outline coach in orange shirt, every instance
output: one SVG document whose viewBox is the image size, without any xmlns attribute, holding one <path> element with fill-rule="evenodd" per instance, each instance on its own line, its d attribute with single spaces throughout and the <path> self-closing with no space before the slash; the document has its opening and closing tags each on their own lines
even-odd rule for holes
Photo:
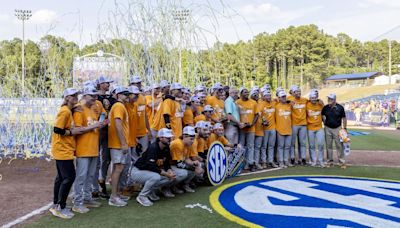
<svg viewBox="0 0 400 228">
<path fill-rule="evenodd" d="M 255 171 L 254 151 L 255 129 L 255 125 L 258 119 L 257 107 L 257 103 L 253 100 L 249 99 L 249 91 L 245 88 L 241 88 L 239 92 L 241 98 L 236 102 L 238 106 L 240 114 L 240 123 L 244 123 L 241 127 L 239 136 L 239 140 L 240 144 L 246 148 L 246 164 L 245 168 L 246 170 L 250 169 L 251 171 Z"/>
<path fill-rule="evenodd" d="M 288 166 L 293 166 L 289 162 L 289 156 L 291 143 L 292 131 L 292 120 L 291 116 L 292 110 L 292 106 L 287 102 L 286 98 L 286 94 L 282 89 L 278 93 L 278 97 L 279 101 L 275 107 L 275 116 L 278 146 L 278 158 L 279 166 L 285 168 Z"/>
<path fill-rule="evenodd" d="M 324 153 L 324 140 L 325 138 L 324 131 L 322 127 L 322 112 L 323 106 L 318 100 L 318 96 L 316 92 L 311 92 L 309 96 L 310 100 L 307 104 L 307 121 L 308 137 L 310 157 L 311 162 L 311 166 L 316 166 L 318 162 L 320 167 L 324 167 L 324 161 L 323 163 Z"/>
<path fill-rule="evenodd" d="M 294 95 L 291 100 L 292 110 L 292 140 L 291 145 L 290 156 L 291 160 L 290 161 L 293 166 L 295 164 L 295 160 L 296 154 L 295 156 L 296 141 L 298 141 L 298 163 L 306 166 L 306 151 L 307 129 L 307 124 L 306 105 L 308 101 L 307 99 L 301 96 L 301 89 L 297 86 L 292 86 L 291 90 L 293 95 Z"/>
<path fill-rule="evenodd" d="M 108 135 L 108 145 L 110 149 L 111 160 L 114 165 L 111 177 L 112 179 L 112 193 L 109 200 L 109 205 L 114 206 L 126 206 L 127 204 L 121 197 L 118 193 L 118 187 L 120 179 L 120 176 L 124 168 L 126 162 L 129 150 L 128 142 L 129 136 L 129 116 L 124 104 L 129 103 L 129 96 L 131 93 L 128 88 L 120 86 L 115 89 L 117 101 L 112 107 L 110 111 L 109 117 L 110 121 Z"/>
</svg>

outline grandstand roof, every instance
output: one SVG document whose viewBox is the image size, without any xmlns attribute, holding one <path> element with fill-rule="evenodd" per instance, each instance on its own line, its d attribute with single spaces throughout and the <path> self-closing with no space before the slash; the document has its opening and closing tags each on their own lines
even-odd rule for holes
<svg viewBox="0 0 400 228">
<path fill-rule="evenodd" d="M 327 81 L 344 80 L 350 80 L 367 79 L 373 77 L 378 76 L 382 74 L 381 72 L 365 72 L 363 73 L 343 74 L 339 74 L 333 75 L 325 79 Z"/>
</svg>

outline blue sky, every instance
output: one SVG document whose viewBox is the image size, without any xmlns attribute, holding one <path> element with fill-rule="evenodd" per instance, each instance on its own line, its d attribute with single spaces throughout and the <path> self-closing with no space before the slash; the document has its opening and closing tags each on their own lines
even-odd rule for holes
<svg viewBox="0 0 400 228">
<path fill-rule="evenodd" d="M 241 39 L 246 40 L 261 32 L 273 33 L 279 29 L 292 25 L 315 24 L 328 33 L 334 35 L 340 32 L 344 32 L 357 39 L 364 41 L 380 38 L 388 38 L 400 40 L 400 29 L 384 37 L 378 37 L 400 24 L 400 1 L 392 0 L 276 0 L 194 0 L 170 1 L 154 0 L 150 3 L 142 1 L 149 8 L 161 4 L 165 9 L 172 5 L 182 5 L 190 10 L 198 25 L 206 33 L 204 42 L 213 43 L 217 37 L 222 42 L 235 42 Z M 129 3 L 141 2 L 133 0 L 65 0 L 61 1 L 55 0 L 1 0 L 0 15 L 0 40 L 21 36 L 21 29 L 20 22 L 14 17 L 14 8 L 33 10 L 33 16 L 26 25 L 26 37 L 36 41 L 41 37 L 47 34 L 57 35 L 76 42 L 81 46 L 109 36 L 118 36 L 113 32 L 105 32 L 108 28 L 103 24 L 120 9 L 126 9 Z M 123 31 L 125 26 L 119 19 L 114 22 L 114 30 L 119 26 Z M 136 15 L 132 11 L 130 15 Z"/>
</svg>

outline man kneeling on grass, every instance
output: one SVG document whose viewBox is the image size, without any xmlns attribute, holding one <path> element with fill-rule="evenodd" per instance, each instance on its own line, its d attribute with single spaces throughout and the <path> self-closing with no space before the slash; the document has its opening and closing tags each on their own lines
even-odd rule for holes
<svg viewBox="0 0 400 228">
<path fill-rule="evenodd" d="M 176 183 L 172 188 L 174 192 L 179 194 L 184 192 L 180 189 L 176 185 L 182 183 L 182 187 L 184 191 L 189 192 L 195 192 L 189 185 L 195 176 L 201 177 L 205 170 L 201 167 L 201 163 L 197 160 L 191 159 L 198 154 L 190 154 L 196 152 L 196 150 L 191 149 L 195 139 L 195 128 L 190 126 L 186 126 L 183 130 L 183 137 L 173 140 L 170 146 L 172 161 L 172 168 L 175 172 L 177 176 Z M 167 195 L 171 196 L 174 194 L 169 194 L 165 195 L 166 192 L 163 194 L 168 197 Z"/>
<path fill-rule="evenodd" d="M 175 172 L 170 167 L 171 157 L 169 147 L 173 135 L 171 130 L 163 128 L 158 131 L 157 138 L 140 157 L 132 168 L 130 178 L 130 183 L 134 182 L 139 183 L 144 185 L 136 199 L 138 203 L 144 206 L 152 206 L 154 201 L 161 199 L 154 193 L 158 189 L 164 186 L 171 184 L 176 178 Z"/>
</svg>

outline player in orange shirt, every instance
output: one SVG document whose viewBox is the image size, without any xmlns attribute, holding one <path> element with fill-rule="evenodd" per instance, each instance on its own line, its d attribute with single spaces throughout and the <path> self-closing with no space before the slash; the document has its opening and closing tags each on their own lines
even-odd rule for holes
<svg viewBox="0 0 400 228">
<path fill-rule="evenodd" d="M 139 96 L 136 102 L 135 101 L 136 109 L 137 109 L 136 114 L 138 119 L 138 123 L 136 126 L 137 138 L 140 145 L 137 149 L 143 152 L 146 150 L 152 137 L 149 123 L 148 118 L 146 114 L 146 100 L 143 94 L 139 94 Z M 129 86 L 136 86 L 141 92 L 142 90 L 142 80 L 140 76 L 139 75 L 135 75 L 130 78 L 129 82 Z"/>
<path fill-rule="evenodd" d="M 211 133 L 207 140 L 208 149 L 215 141 L 218 141 L 222 143 L 225 147 L 228 150 L 232 148 L 233 146 L 224 136 L 224 128 L 222 124 L 220 123 L 216 123 L 213 127 L 213 133 Z"/>
<path fill-rule="evenodd" d="M 123 170 L 126 163 L 127 158 L 129 151 L 128 141 L 129 137 L 129 118 L 128 113 L 124 105 L 129 102 L 129 97 L 131 93 L 129 89 L 125 87 L 120 86 L 115 89 L 115 92 L 118 102 L 113 105 L 110 111 L 109 117 L 110 121 L 108 133 L 108 145 L 110 149 L 111 159 L 114 166 L 112 172 L 111 176 L 112 180 L 112 193 L 109 200 L 109 205 L 114 206 L 125 206 L 128 204 L 123 200 L 127 199 L 118 193 L 118 188 L 121 174 Z"/>
<path fill-rule="evenodd" d="M 216 83 L 212 88 L 212 91 L 211 96 L 209 96 L 206 100 L 206 104 L 211 106 L 214 110 L 213 119 L 215 122 L 223 122 L 227 120 L 224 111 L 224 101 L 222 98 L 222 97 L 225 93 L 223 89 L 223 87 L 220 83 Z"/>
<path fill-rule="evenodd" d="M 181 104 L 182 100 L 183 102 L 182 95 L 182 91 L 183 87 L 178 83 L 173 83 L 170 89 L 171 95 L 174 99 L 167 99 L 163 101 L 163 106 L 162 115 L 166 128 L 170 129 L 174 132 L 173 133 L 176 138 L 180 137 L 182 134 L 182 124 L 183 112 Z"/>
<path fill-rule="evenodd" d="M 66 206 L 66 201 L 73 183 L 74 183 L 76 173 L 74 165 L 74 155 L 76 151 L 76 146 L 75 135 L 82 134 L 83 132 L 81 128 L 75 126 L 72 112 L 78 101 L 78 97 L 79 91 L 73 88 L 69 88 L 64 91 L 63 96 L 64 99 L 55 121 L 52 136 L 51 149 L 51 153 L 56 162 L 57 174 L 54 185 L 54 196 L 53 200 L 54 204 L 49 210 L 54 216 L 66 219 L 71 219 L 74 215 Z"/>
<path fill-rule="evenodd" d="M 318 93 L 312 91 L 309 96 L 310 100 L 307 104 L 307 123 L 308 135 L 309 149 L 311 166 L 319 165 L 321 167 L 325 167 L 323 160 L 324 156 L 324 149 L 325 137 L 324 130 L 322 127 L 322 112 L 323 106 L 318 100 Z"/>
<path fill-rule="evenodd" d="M 291 163 L 293 165 L 295 164 L 295 160 L 296 154 L 295 156 L 296 141 L 298 141 L 298 163 L 302 165 L 306 165 L 306 150 L 307 132 L 306 105 L 308 101 L 307 99 L 301 96 L 301 89 L 297 86 L 292 86 L 291 89 L 293 96 L 291 100 L 292 110 L 292 140 L 290 153 Z"/>
<path fill-rule="evenodd" d="M 128 87 L 130 93 L 128 99 L 129 101 L 124 104 L 128 114 L 129 123 L 129 127 L 128 138 L 127 142 L 129 149 L 124 167 L 120 177 L 118 189 L 119 193 L 122 197 L 126 196 L 130 196 L 131 191 L 128 185 L 128 177 L 129 171 L 136 160 L 137 160 L 143 151 L 137 150 L 138 142 L 137 136 L 138 132 L 136 127 L 139 121 L 139 116 L 137 115 L 137 111 L 138 105 L 135 105 L 136 101 L 137 103 L 141 92 L 138 87 L 134 86 Z"/>
<path fill-rule="evenodd" d="M 278 146 L 278 158 L 279 166 L 285 168 L 288 166 L 293 166 L 289 162 L 290 149 L 291 143 L 292 129 L 291 124 L 292 126 L 292 121 L 291 117 L 292 107 L 289 103 L 287 103 L 286 97 L 286 93 L 281 89 L 278 94 L 279 103 L 276 104 L 275 109 L 275 116 L 277 136 Z"/>
<path fill-rule="evenodd" d="M 278 166 L 274 163 L 275 145 L 276 140 L 275 119 L 275 108 L 276 102 L 272 100 L 271 91 L 267 87 L 263 93 L 262 99 L 260 102 L 260 106 L 261 110 L 260 110 L 263 128 L 264 132 L 264 136 L 262 148 L 261 159 L 264 168 L 264 164 L 266 164 L 268 157 L 268 166 L 275 168 Z M 266 156 L 266 151 L 268 151 L 268 156 Z"/>
<path fill-rule="evenodd" d="M 100 207 L 100 203 L 92 199 L 92 193 L 91 189 L 96 170 L 99 152 L 99 129 L 107 125 L 109 120 L 99 122 L 100 113 L 96 113 L 92 107 L 96 105 L 98 93 L 94 86 L 88 86 L 83 89 L 83 96 L 80 102 L 81 110 L 74 112 L 73 116 L 76 127 L 81 127 L 81 131 L 85 133 L 76 136 L 76 150 L 75 154 L 76 158 L 76 175 L 74 187 L 74 205 L 72 208 L 73 211 L 79 213 L 85 213 L 89 211 L 88 207 Z"/>
<path fill-rule="evenodd" d="M 261 117 L 259 117 L 255 125 L 255 147 L 254 158 L 256 169 L 260 169 L 259 170 L 263 169 L 263 165 L 259 163 L 261 162 L 260 158 L 262 153 L 262 149 L 264 134 L 262 122 L 262 118 Z M 257 104 L 257 112 L 259 116 L 260 116 L 261 112 L 261 102 L 259 102 L 259 91 L 258 87 L 253 87 L 250 92 L 250 96 L 252 100 L 254 100 Z M 266 169 L 265 165 L 264 166 Z"/>
<path fill-rule="evenodd" d="M 171 169 L 176 173 L 177 179 L 176 181 L 178 185 L 182 181 L 183 189 L 187 192 L 194 192 L 193 188 L 190 188 L 189 184 L 196 175 L 200 177 L 203 175 L 204 171 L 199 161 L 191 159 L 190 148 L 193 144 L 195 139 L 195 131 L 194 127 L 188 126 L 183 129 L 183 133 L 182 137 L 178 138 L 171 142 L 170 149 L 172 160 L 172 164 Z M 178 178 L 182 176 L 184 178 Z"/>
<path fill-rule="evenodd" d="M 207 157 L 208 147 L 207 141 L 210 135 L 211 122 L 203 121 L 201 120 L 196 123 L 196 127 L 197 135 L 196 137 L 197 141 L 197 152 L 199 157 L 201 158 L 200 161 L 204 161 Z"/>
<path fill-rule="evenodd" d="M 253 100 L 249 99 L 249 92 L 246 88 L 241 88 L 239 92 L 241 98 L 236 102 L 240 111 L 240 117 L 241 127 L 239 136 L 239 140 L 240 144 L 246 148 L 246 161 L 245 170 L 255 171 L 254 149 L 255 131 L 255 125 L 258 119 L 257 107 L 257 103 Z"/>
</svg>

